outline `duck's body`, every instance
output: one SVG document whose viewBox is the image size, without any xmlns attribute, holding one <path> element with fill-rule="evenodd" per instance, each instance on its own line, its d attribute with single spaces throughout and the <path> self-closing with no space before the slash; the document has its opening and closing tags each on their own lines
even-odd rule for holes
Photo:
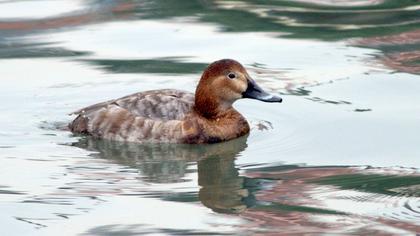
<svg viewBox="0 0 420 236">
<path fill-rule="evenodd" d="M 249 132 L 249 126 L 245 119 L 233 108 L 220 117 L 215 119 L 207 119 L 197 114 L 194 110 L 194 93 L 170 89 L 163 90 L 154 90 L 137 93 L 117 99 L 93 105 L 74 112 L 78 117 L 70 124 L 70 128 L 73 132 L 89 134 L 93 136 L 113 140 L 135 142 L 163 142 L 186 143 L 212 143 L 227 140 L 244 135 Z"/>
<path fill-rule="evenodd" d="M 236 138 L 248 133 L 250 129 L 248 123 L 244 117 L 231 106 L 233 102 L 242 97 L 248 97 L 270 102 L 281 102 L 280 98 L 268 94 L 261 90 L 249 76 L 240 64 L 232 60 L 220 60 L 210 65 L 203 74 L 195 94 L 183 91 L 170 89 L 148 91 L 137 93 L 117 99 L 89 106 L 73 113 L 79 116 L 68 125 L 72 132 L 88 134 L 95 137 L 113 140 L 133 142 L 161 142 L 184 143 L 212 143 L 224 141 Z M 226 73 L 235 73 L 236 82 L 231 78 L 226 79 Z M 250 86 L 255 90 L 251 91 Z"/>
</svg>

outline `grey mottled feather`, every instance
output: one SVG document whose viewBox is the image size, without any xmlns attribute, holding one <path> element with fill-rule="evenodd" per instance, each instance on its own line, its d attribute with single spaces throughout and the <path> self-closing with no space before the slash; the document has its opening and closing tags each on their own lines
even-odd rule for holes
<svg viewBox="0 0 420 236">
<path fill-rule="evenodd" d="M 136 116 L 153 119 L 166 120 L 180 120 L 191 110 L 194 103 L 194 94 L 189 92 L 171 89 L 165 89 L 161 90 L 152 90 L 133 94 L 119 98 L 96 104 L 83 108 L 72 113 L 73 114 L 79 115 L 83 113 L 86 115 L 97 111 L 110 105 L 116 105 L 125 109 Z"/>
<path fill-rule="evenodd" d="M 79 116 L 68 126 L 73 132 L 84 133 L 94 136 L 113 140 L 137 142 L 178 142 L 182 135 L 181 121 L 191 110 L 194 103 L 194 94 L 188 92 L 169 89 L 164 90 L 155 90 L 137 93 L 120 98 L 96 104 L 79 110 L 73 113 Z"/>
</svg>

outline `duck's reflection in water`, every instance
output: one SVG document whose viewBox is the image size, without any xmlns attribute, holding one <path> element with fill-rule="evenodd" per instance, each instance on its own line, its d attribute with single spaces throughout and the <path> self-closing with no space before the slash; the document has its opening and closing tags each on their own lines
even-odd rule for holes
<svg viewBox="0 0 420 236">
<path fill-rule="evenodd" d="M 252 192 L 252 184 L 248 184 L 250 179 L 240 176 L 237 168 L 235 168 L 234 160 L 234 156 L 227 157 L 213 157 L 204 159 L 198 162 L 198 181 L 201 188 L 199 192 L 199 199 L 205 206 L 212 209 L 213 211 L 223 213 L 239 213 L 243 211 L 247 208 L 255 204 L 255 198 Z"/>
<path fill-rule="evenodd" d="M 257 232 L 261 229 L 269 229 L 278 234 L 318 234 L 323 232 L 336 233 L 344 232 L 348 234 L 371 234 L 397 232 L 416 232 L 418 226 L 412 222 L 413 217 L 418 217 L 418 193 L 419 177 L 415 175 L 378 174 L 372 168 L 326 167 L 307 167 L 288 165 L 261 167 L 254 166 L 239 175 L 239 169 L 235 167 L 235 160 L 247 147 L 247 136 L 238 139 L 219 144 L 203 145 L 151 144 L 146 145 L 114 142 L 89 138 L 85 138 L 73 145 L 96 152 L 97 156 L 115 163 L 122 167 L 122 171 L 112 169 L 104 175 L 82 175 L 86 170 L 81 167 L 82 176 L 89 176 L 89 179 L 83 178 L 83 186 L 77 185 L 78 190 L 84 194 L 99 195 L 105 192 L 98 189 L 105 187 L 96 183 L 99 178 L 111 186 L 105 194 L 124 195 L 132 195 L 144 197 L 155 197 L 167 201 L 198 201 L 215 212 L 224 213 L 234 213 L 251 224 L 242 225 L 252 232 Z M 363 206 L 374 207 L 390 213 L 387 215 L 363 210 Z M 393 220 L 394 216 L 407 218 L 406 224 Z M 92 187 L 86 190 L 84 184 L 96 177 Z M 133 170 L 139 173 L 140 180 L 132 181 Z M 193 176 L 197 169 L 199 190 Z M 350 208 L 345 205 L 351 204 L 358 207 Z"/>
<path fill-rule="evenodd" d="M 187 168 L 191 165 L 197 164 L 198 178 L 198 183 L 201 187 L 198 194 L 199 200 L 207 207 L 216 212 L 231 213 L 238 213 L 253 205 L 255 201 L 252 193 L 255 188 L 255 181 L 239 175 L 238 169 L 235 166 L 235 159 L 247 146 L 247 136 L 246 136 L 227 142 L 214 144 L 200 145 L 170 144 L 146 144 L 124 143 L 97 139 L 90 137 L 83 138 L 78 142 L 73 145 L 75 146 L 96 152 L 95 156 L 102 158 L 111 160 L 121 165 L 128 166 L 139 170 L 139 174 L 142 181 L 150 183 L 168 184 L 186 181 L 186 174 L 194 171 L 194 168 Z M 153 193 L 145 193 L 145 195 L 153 195 Z"/>
</svg>

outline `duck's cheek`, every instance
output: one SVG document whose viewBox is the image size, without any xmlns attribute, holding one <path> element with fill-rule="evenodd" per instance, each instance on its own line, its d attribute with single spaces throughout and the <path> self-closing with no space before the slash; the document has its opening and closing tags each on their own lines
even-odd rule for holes
<svg viewBox="0 0 420 236">
<path fill-rule="evenodd" d="M 238 79 L 234 79 L 234 80 L 224 78 L 220 78 L 216 80 L 215 80 L 212 85 L 214 89 L 214 91 L 221 100 L 232 103 L 238 99 L 242 98 L 242 92 L 246 90 L 247 84 Z"/>
<path fill-rule="evenodd" d="M 238 78 L 239 79 L 234 80 L 233 79 L 229 85 L 229 86 L 232 91 L 233 92 L 237 94 L 241 97 L 241 95 L 245 90 L 246 92 L 247 86 L 247 82 L 243 80 Z"/>
<path fill-rule="evenodd" d="M 242 95 L 243 91 L 246 91 L 247 85 L 240 80 L 235 80 L 237 81 L 232 81 L 232 83 L 230 83 L 225 92 L 226 96 L 233 102 L 234 101 L 242 98 Z"/>
<path fill-rule="evenodd" d="M 232 102 L 233 102 L 241 98 L 242 98 L 242 94 L 230 89 L 227 89 L 223 91 L 223 95 L 222 96 L 224 99 L 225 100 Z"/>
</svg>

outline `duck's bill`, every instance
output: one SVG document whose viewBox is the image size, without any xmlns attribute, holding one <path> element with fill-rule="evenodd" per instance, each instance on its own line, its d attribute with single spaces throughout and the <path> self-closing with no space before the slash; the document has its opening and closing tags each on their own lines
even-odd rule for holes
<svg viewBox="0 0 420 236">
<path fill-rule="evenodd" d="M 282 102 L 282 98 L 278 96 L 266 92 L 258 85 L 257 85 L 255 81 L 251 79 L 248 79 L 248 86 L 246 91 L 242 93 L 243 98 L 248 98 L 255 99 L 266 102 Z"/>
</svg>

